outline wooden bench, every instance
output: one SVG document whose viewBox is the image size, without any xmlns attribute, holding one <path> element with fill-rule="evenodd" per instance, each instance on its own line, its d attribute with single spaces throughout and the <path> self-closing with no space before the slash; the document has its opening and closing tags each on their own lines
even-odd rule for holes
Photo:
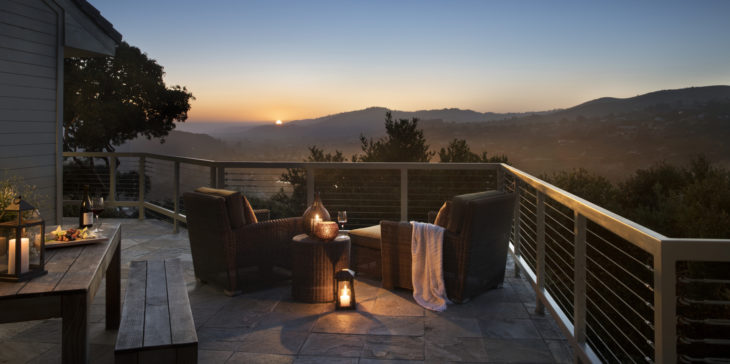
<svg viewBox="0 0 730 364">
<path fill-rule="evenodd" d="M 130 263 L 127 289 L 115 350 L 115 363 L 197 363 L 197 336 L 180 262 L 177 258 L 163 261 L 134 261 Z"/>
</svg>

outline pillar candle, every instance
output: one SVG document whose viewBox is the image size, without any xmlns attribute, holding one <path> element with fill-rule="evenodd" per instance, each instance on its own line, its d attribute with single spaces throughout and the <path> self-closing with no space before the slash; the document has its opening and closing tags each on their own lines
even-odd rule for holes
<svg viewBox="0 0 730 364">
<path fill-rule="evenodd" d="M 350 305 L 350 291 L 347 286 L 346 283 L 341 291 L 340 302 L 340 306 L 343 307 L 349 307 Z"/>
<path fill-rule="evenodd" d="M 20 273 L 28 272 L 29 268 L 29 238 L 21 238 L 21 250 Z M 16 244 L 16 239 L 10 239 L 9 243 L 8 252 L 8 274 L 15 274 Z"/>
</svg>

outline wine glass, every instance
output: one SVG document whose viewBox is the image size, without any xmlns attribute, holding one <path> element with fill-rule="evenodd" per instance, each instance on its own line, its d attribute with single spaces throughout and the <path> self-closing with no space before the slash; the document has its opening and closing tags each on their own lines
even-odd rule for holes
<svg viewBox="0 0 730 364">
<path fill-rule="evenodd" d="M 341 229 L 339 230 L 344 230 L 344 224 L 347 223 L 347 212 L 345 211 L 338 211 L 337 220 L 340 224 L 341 225 Z"/>
<path fill-rule="evenodd" d="M 104 210 L 104 197 L 98 196 L 92 199 L 91 209 L 95 216 L 95 221 L 99 223 L 95 227 L 93 231 L 95 233 L 99 233 L 104 231 L 101 229 L 102 223 L 100 215 Z"/>
</svg>

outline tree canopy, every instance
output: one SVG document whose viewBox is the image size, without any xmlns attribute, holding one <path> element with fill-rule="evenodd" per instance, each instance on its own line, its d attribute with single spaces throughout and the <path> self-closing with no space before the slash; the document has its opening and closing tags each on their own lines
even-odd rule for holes
<svg viewBox="0 0 730 364">
<path fill-rule="evenodd" d="M 499 155 L 488 157 L 486 151 L 479 154 L 472 152 L 465 139 L 453 139 L 446 148 L 441 148 L 438 153 L 441 163 L 507 163 L 509 159 L 504 155 Z"/>
<path fill-rule="evenodd" d="M 685 166 L 659 163 L 646 169 L 639 169 L 633 175 L 614 185 L 605 178 L 582 169 L 559 172 L 544 178 L 555 185 L 658 232 L 672 237 L 713 238 L 727 238 L 730 234 L 730 171 L 722 167 L 714 166 L 703 156 L 698 156 Z"/>
<path fill-rule="evenodd" d="M 193 96 L 185 87 L 177 86 L 167 87 L 163 79 L 164 72 L 162 66 L 135 47 L 125 43 L 118 45 L 115 57 L 67 58 L 64 65 L 64 151 L 114 151 L 116 146 L 144 134 L 148 139 L 159 138 L 162 143 L 165 137 L 175 126 L 174 122 L 182 122 L 186 120 Z"/>
<path fill-rule="evenodd" d="M 390 111 L 385 114 L 385 126 L 387 135 L 376 141 L 366 139 L 362 134 L 360 138 L 362 150 L 364 154 L 353 157 L 353 161 L 368 162 L 428 162 L 434 154 L 429 148 L 427 144 L 422 130 L 418 128 L 418 118 L 394 120 Z"/>
</svg>

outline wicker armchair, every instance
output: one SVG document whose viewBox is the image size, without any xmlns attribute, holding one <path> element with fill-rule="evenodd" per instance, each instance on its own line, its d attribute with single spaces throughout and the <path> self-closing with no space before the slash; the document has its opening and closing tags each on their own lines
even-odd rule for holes
<svg viewBox="0 0 730 364">
<path fill-rule="evenodd" d="M 183 193 L 183 200 L 187 213 L 186 218 L 195 275 L 197 279 L 223 287 L 226 295 L 236 295 L 246 288 L 272 281 L 272 267 L 277 266 L 289 269 L 291 265 L 291 258 L 289 249 L 292 237 L 303 232 L 302 218 L 298 217 L 257 222 L 256 211 L 251 209 L 246 199 L 239 192 L 206 188 L 200 188 L 193 192 Z"/>
<path fill-rule="evenodd" d="M 461 303 L 478 294 L 502 284 L 504 279 L 510 229 L 512 222 L 515 199 L 514 194 L 495 191 L 483 192 L 456 196 L 452 201 L 443 241 L 443 259 L 444 279 L 448 297 L 454 302 Z M 381 221 L 381 259 L 383 288 L 390 289 L 397 287 L 413 289 L 411 278 L 411 224 L 406 222 Z"/>
</svg>

